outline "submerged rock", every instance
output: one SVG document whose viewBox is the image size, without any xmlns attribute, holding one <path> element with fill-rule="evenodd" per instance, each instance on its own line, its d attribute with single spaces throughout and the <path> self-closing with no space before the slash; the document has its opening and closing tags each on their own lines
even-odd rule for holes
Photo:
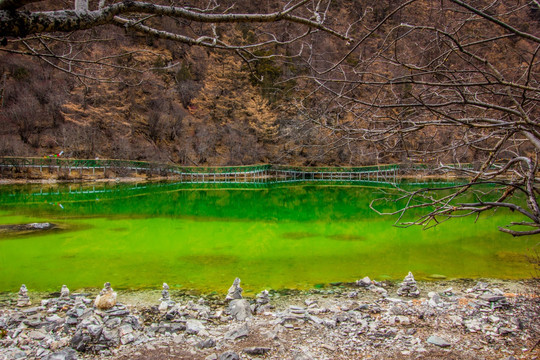
<svg viewBox="0 0 540 360">
<path fill-rule="evenodd" d="M 117 299 L 117 293 L 113 291 L 109 282 L 104 283 L 104 287 L 96 298 L 94 304 L 96 308 L 104 310 L 109 309 L 116 305 Z"/>
<path fill-rule="evenodd" d="M 20 224 L 16 224 L 0 225 L 0 234 L 17 235 L 21 235 L 34 232 L 41 231 L 51 230 L 57 228 L 56 224 L 45 222 L 47 223 L 38 223 Z"/>
</svg>

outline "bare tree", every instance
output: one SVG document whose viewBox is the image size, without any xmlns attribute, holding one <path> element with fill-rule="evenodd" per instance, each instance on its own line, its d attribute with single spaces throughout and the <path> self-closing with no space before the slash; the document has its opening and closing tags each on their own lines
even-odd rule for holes
<svg viewBox="0 0 540 360">
<path fill-rule="evenodd" d="M 540 49 L 539 24 L 533 15 L 540 10 L 536 1 L 514 3 L 478 1 L 468 4 L 458 0 L 438 1 L 396 1 L 381 20 L 372 18 L 356 28 L 355 35 L 359 40 L 344 54 L 340 54 L 332 63 L 318 55 L 319 49 L 314 46 L 306 60 L 312 67 L 311 79 L 319 86 L 302 101 L 311 105 L 317 98 L 319 112 L 313 121 L 346 143 L 371 143 L 384 160 L 428 164 L 434 175 L 452 174 L 468 180 L 463 184 L 441 189 L 428 187 L 379 200 L 371 204 L 374 209 L 380 208 L 380 201 L 399 201 L 403 206 L 396 214 L 400 214 L 398 222 L 401 226 L 419 225 L 430 227 L 453 217 L 468 216 L 498 209 L 508 209 L 522 218 L 498 229 L 516 236 L 540 233 L 538 158 L 540 150 Z M 414 221 L 409 215 L 423 211 Z"/>
<path fill-rule="evenodd" d="M 308 0 L 284 1 L 276 3 L 276 11 L 266 12 L 258 11 L 245 13 L 237 12 L 234 4 L 221 6 L 215 1 L 209 1 L 199 7 L 165 1 L 161 4 L 153 2 L 135 1 L 100 1 L 96 10 L 90 10 L 88 0 L 75 0 L 74 9 L 60 9 L 52 11 L 24 11 L 40 4 L 44 0 L 0 0 L 0 35 L 4 46 L 0 50 L 13 53 L 35 56 L 58 69 L 75 75 L 82 79 L 110 80 L 114 78 L 115 71 L 135 71 L 141 73 L 150 68 L 146 65 L 141 67 L 119 64 L 117 60 L 135 56 L 134 52 L 121 52 L 92 57 L 92 45 L 97 42 L 114 41 L 115 32 L 110 30 L 111 25 L 132 34 L 137 34 L 154 39 L 161 39 L 188 45 L 235 51 L 245 56 L 257 49 L 286 45 L 296 42 L 316 32 L 323 32 L 339 39 L 350 41 L 348 36 L 325 24 L 326 13 L 331 0 L 318 1 Z M 231 24 L 251 24 L 255 35 L 250 42 L 227 41 L 220 35 L 223 31 L 222 27 Z M 275 31 L 275 23 L 289 24 L 287 41 Z M 163 55 L 159 50 L 141 49 L 138 52 L 158 57 Z M 84 30 L 104 28 L 101 36 L 80 32 Z M 174 61 L 158 65 L 164 67 L 175 66 Z M 91 68 L 98 68 L 100 72 L 93 72 Z M 103 68 L 111 70 L 104 75 Z"/>
</svg>

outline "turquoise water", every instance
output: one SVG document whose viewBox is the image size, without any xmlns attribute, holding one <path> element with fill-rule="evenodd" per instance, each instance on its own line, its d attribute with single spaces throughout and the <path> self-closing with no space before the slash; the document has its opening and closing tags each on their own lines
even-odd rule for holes
<svg viewBox="0 0 540 360">
<path fill-rule="evenodd" d="M 417 227 L 403 229 L 392 226 L 396 218 L 376 215 L 369 207 L 370 200 L 381 196 L 381 189 L 361 186 L 324 186 L 308 185 L 242 188 L 164 183 L 149 184 L 46 185 L 0 186 L 0 224 L 18 224 L 36 222 L 50 222 L 58 225 L 59 229 L 20 235 L 4 235 L 0 240 L 0 291 L 16 291 L 23 282 L 32 290 L 56 291 L 64 284 L 73 289 L 88 287 L 97 288 L 107 280 L 117 289 L 159 288 L 163 281 L 175 288 L 225 292 L 236 277 L 240 277 L 246 291 L 258 291 L 265 288 L 310 288 L 321 283 L 353 281 L 366 275 L 376 279 L 401 279 L 411 270 L 417 278 L 427 279 L 435 273 L 450 278 L 474 278 L 485 277 L 507 279 L 531 278 L 536 272 L 527 257 L 535 252 L 538 239 L 531 237 L 515 238 L 497 231 L 495 226 L 507 224 L 509 214 L 502 212 L 486 214 L 475 223 L 473 218 L 456 219 L 425 231 Z M 393 204 L 388 203 L 385 210 L 392 210 Z"/>
</svg>

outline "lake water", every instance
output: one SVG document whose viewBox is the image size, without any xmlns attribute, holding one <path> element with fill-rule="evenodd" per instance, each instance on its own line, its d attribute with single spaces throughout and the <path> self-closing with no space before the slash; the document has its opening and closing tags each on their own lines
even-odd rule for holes
<svg viewBox="0 0 540 360">
<path fill-rule="evenodd" d="M 117 289 L 160 288 L 163 281 L 173 288 L 225 292 L 236 277 L 241 277 L 244 290 L 255 292 L 263 289 L 308 288 L 332 282 L 351 282 L 367 275 L 378 280 L 401 279 L 411 270 L 417 279 L 428 279 L 434 275 L 443 275 L 449 278 L 493 278 L 510 279 L 529 278 L 537 274 L 527 257 L 533 254 L 538 239 L 531 237 L 514 238 L 496 231 L 496 226 L 508 223 L 508 212 L 489 213 L 474 224 L 473 218 L 456 219 L 429 230 L 414 227 L 405 229 L 393 227 L 394 217 L 381 217 L 369 209 L 370 200 L 382 195 L 377 187 L 304 185 L 243 188 L 229 186 L 157 183 L 147 184 L 59 185 L 25 185 L 0 187 L 0 224 L 19 224 L 37 222 L 50 222 L 58 225 L 58 229 L 20 235 L 0 235 L 0 291 L 17 291 L 23 282 L 31 290 L 58 291 L 63 283 L 73 290 L 85 287 L 98 288 L 107 280 Z"/>
</svg>

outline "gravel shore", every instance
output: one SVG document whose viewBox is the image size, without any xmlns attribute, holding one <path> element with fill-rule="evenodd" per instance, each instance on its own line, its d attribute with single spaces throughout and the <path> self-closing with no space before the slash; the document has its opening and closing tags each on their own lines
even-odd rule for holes
<svg viewBox="0 0 540 360">
<path fill-rule="evenodd" d="M 429 282 L 378 282 L 365 278 L 353 284 L 336 284 L 308 291 L 287 290 L 263 292 L 255 298 L 242 298 L 240 287 L 229 289 L 228 300 L 224 294 L 203 295 L 165 289 L 153 291 L 100 291 L 102 300 L 113 294 L 116 305 L 101 308 L 96 299 L 99 290 L 80 292 L 45 294 L 29 293 L 29 298 L 16 294 L 3 294 L 0 298 L 0 359 L 45 359 L 52 360 L 83 359 L 292 359 L 297 360 L 316 359 L 536 359 L 540 354 L 540 304 L 538 280 L 511 281 L 495 280 L 464 280 Z"/>
</svg>

